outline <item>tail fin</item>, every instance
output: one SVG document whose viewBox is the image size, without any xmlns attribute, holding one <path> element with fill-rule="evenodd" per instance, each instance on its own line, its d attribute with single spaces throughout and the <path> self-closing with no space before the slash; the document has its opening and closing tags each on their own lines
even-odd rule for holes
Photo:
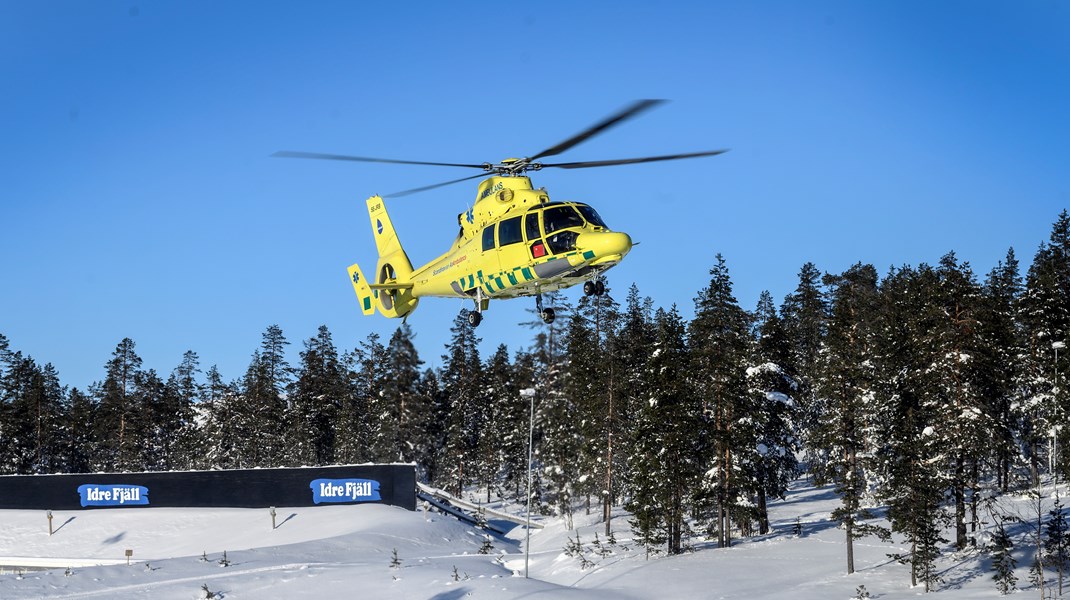
<svg viewBox="0 0 1070 600">
<path fill-rule="evenodd" d="M 409 259 L 404 251 L 387 212 L 382 197 L 373 196 L 367 200 L 368 211 L 379 256 L 374 281 L 365 285 L 377 301 L 379 312 L 388 317 L 402 317 L 412 312 L 418 304 L 418 299 L 413 294 L 413 285 L 411 279 L 413 269 Z M 359 289 L 358 297 L 362 296 Z"/>
<path fill-rule="evenodd" d="M 370 315 L 374 313 L 374 308 L 372 300 L 373 296 L 372 292 L 368 283 L 360 269 L 358 264 L 354 264 L 348 267 L 349 276 L 361 306 L 362 311 L 364 315 Z"/>
</svg>

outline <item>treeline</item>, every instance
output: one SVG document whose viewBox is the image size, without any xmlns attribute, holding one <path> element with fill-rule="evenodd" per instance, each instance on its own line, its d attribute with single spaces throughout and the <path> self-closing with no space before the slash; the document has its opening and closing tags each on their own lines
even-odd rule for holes
<svg viewBox="0 0 1070 600">
<path fill-rule="evenodd" d="M 842 504 L 832 515 L 846 534 L 848 572 L 854 571 L 852 541 L 865 534 L 890 535 L 874 525 L 866 506 L 884 506 L 893 532 L 905 541 L 915 583 L 936 583 L 935 560 L 948 542 L 959 550 L 974 544 L 992 493 L 1035 484 L 1051 461 L 1064 477 L 1070 475 L 1061 453 L 1050 455 L 1048 436 L 1057 431 L 1059 449 L 1070 443 L 1068 395 L 1055 387 L 1067 377 L 1070 354 L 1061 348 L 1070 328 L 1070 216 L 1063 210 L 1023 276 L 1013 250 L 982 279 L 951 252 L 935 265 L 893 267 L 882 275 L 871 265 L 857 264 L 839 274 L 824 274 L 813 264 L 802 265 L 796 289 L 778 306 L 767 292 L 752 311 L 738 305 L 726 262 L 717 255 L 708 286 L 698 291 L 690 321 L 675 307 L 655 307 L 633 284 L 621 304 L 608 294 L 581 298 L 575 307 L 554 296 L 559 318 L 549 326 L 532 317 L 533 342 L 512 354 L 503 344 L 489 357 L 479 356 L 479 339 L 462 310 L 455 320 L 438 370 L 425 369 L 404 323 L 385 343 L 373 334 L 353 349 L 339 353 L 326 326 L 302 343 L 296 366 L 286 362 L 287 340 L 277 326 L 268 327 L 243 377 L 226 382 L 214 366 L 204 371 L 193 351 L 165 378 L 143 366 L 131 339 L 118 343 L 102 380 L 84 391 L 64 388 L 51 365 L 41 366 L 0 340 L 0 471 L 30 473 L 258 467 L 401 461 L 417 463 L 422 479 L 440 487 L 522 498 L 526 487 L 529 403 L 534 404 L 535 502 L 570 521 L 574 510 L 601 510 L 608 524 L 613 505 L 627 508 L 637 540 L 650 550 L 678 553 L 699 537 L 730 546 L 734 536 L 768 532 L 767 505 L 804 471 L 820 484 L 833 484 Z"/>
</svg>

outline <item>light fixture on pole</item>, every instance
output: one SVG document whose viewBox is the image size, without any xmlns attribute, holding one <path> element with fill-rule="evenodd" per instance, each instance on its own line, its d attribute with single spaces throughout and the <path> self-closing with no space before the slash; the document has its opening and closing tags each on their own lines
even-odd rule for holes
<svg viewBox="0 0 1070 600">
<path fill-rule="evenodd" d="M 526 528 L 525 555 L 525 563 L 524 575 L 527 579 L 529 575 L 530 542 L 531 520 L 531 498 L 532 476 L 533 446 L 534 401 L 535 393 L 535 389 L 531 388 L 520 389 L 520 397 L 529 399 L 529 428 L 527 478 L 527 505 Z"/>
</svg>

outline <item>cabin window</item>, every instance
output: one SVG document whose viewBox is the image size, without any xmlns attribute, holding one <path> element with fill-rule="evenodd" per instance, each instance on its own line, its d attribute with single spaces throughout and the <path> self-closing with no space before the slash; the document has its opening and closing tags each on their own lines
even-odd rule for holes
<svg viewBox="0 0 1070 600">
<path fill-rule="evenodd" d="M 595 210 L 590 206 L 582 204 L 577 204 L 576 207 L 585 219 L 590 225 L 605 228 L 607 228 L 607 226 Z"/>
<path fill-rule="evenodd" d="M 494 233 L 494 225 L 490 225 L 483 230 L 482 245 L 483 251 L 493 250 L 495 238 Z"/>
<path fill-rule="evenodd" d="M 498 224 L 498 229 L 499 247 L 502 247 L 523 241 L 521 230 L 521 217 L 517 216 L 503 221 Z"/>
<path fill-rule="evenodd" d="M 555 231 L 567 228 L 576 227 L 582 227 L 584 222 L 578 213 L 570 206 L 557 206 L 544 210 L 544 227 L 547 235 Z"/>
<path fill-rule="evenodd" d="M 525 225 L 527 240 L 529 241 L 533 241 L 541 237 L 538 221 L 538 212 L 527 213 L 525 220 Z"/>
</svg>

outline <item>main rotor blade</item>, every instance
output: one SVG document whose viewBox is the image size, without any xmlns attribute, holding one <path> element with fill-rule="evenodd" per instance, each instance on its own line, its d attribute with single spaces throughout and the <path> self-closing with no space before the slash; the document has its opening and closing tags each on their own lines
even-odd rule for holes
<svg viewBox="0 0 1070 600">
<path fill-rule="evenodd" d="M 271 155 L 274 157 L 316 159 L 347 161 L 401 164 L 475 168 L 484 169 L 484 164 L 467 164 L 432 162 L 403 160 L 380 158 L 316 153 L 293 151 L 279 151 Z"/>
<path fill-rule="evenodd" d="M 382 196 L 384 198 L 396 198 L 434 189 L 477 178 L 490 177 L 491 175 L 487 173 L 481 173 L 481 174 L 448 181 L 389 194 Z"/>
<path fill-rule="evenodd" d="M 560 143 L 533 156 L 529 160 L 533 161 L 543 157 L 559 154 L 608 129 L 658 104 L 664 103 L 666 100 L 649 99 L 637 101 L 622 111 L 607 118 L 584 131 Z"/>
<path fill-rule="evenodd" d="M 541 163 L 542 168 L 561 168 L 570 169 L 598 167 L 642 163 L 682 159 L 717 155 L 729 151 L 726 149 L 719 150 L 659 156 L 609 160 L 599 161 L 590 161 L 547 164 L 549 163 Z"/>
</svg>

